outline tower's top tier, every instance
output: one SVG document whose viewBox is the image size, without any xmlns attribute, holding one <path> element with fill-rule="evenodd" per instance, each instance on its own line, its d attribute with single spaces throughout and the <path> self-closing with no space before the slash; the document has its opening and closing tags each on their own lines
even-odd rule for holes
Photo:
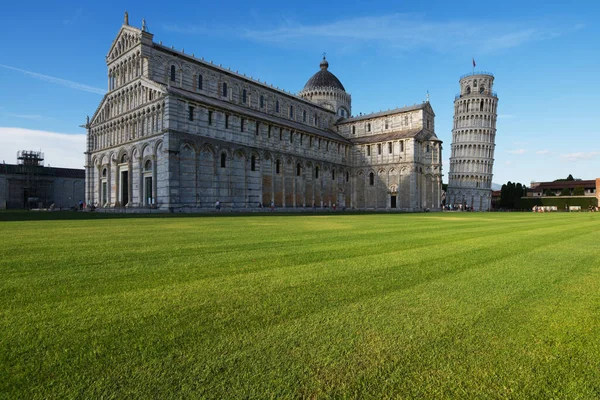
<svg viewBox="0 0 600 400">
<path fill-rule="evenodd" d="M 487 95 L 497 97 L 493 90 L 494 77 L 492 73 L 484 72 L 474 72 L 462 76 L 460 79 L 460 97 L 476 94 L 479 95 Z"/>
</svg>

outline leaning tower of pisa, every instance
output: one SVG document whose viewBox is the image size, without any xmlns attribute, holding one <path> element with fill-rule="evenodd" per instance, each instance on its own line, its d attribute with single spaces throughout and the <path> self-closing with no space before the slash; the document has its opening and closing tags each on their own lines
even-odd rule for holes
<svg viewBox="0 0 600 400">
<path fill-rule="evenodd" d="M 455 96 L 454 107 L 454 117 L 449 174 L 448 192 L 446 196 L 446 204 L 472 208 L 478 211 L 488 211 L 491 206 L 491 189 L 493 170 L 498 98 L 493 89 L 494 78 L 493 74 L 486 72 L 474 72 L 460 77 L 460 93 Z"/>
</svg>

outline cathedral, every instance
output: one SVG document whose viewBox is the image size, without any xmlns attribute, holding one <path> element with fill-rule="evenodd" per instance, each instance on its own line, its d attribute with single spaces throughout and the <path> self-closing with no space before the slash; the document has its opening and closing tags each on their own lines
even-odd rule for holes
<svg viewBox="0 0 600 400">
<path fill-rule="evenodd" d="M 213 208 L 217 200 L 224 210 L 249 210 L 272 205 L 278 208 L 293 210 L 324 208 L 401 211 L 441 210 L 442 143 L 435 134 L 434 113 L 428 101 L 416 105 L 370 114 L 352 115 L 351 96 L 341 82 L 329 69 L 329 62 L 323 57 L 318 70 L 296 95 L 255 79 L 154 41 L 144 21 L 141 29 L 129 25 L 127 13 L 124 22 L 106 57 L 108 90 L 92 117 L 86 123 L 87 134 L 85 195 L 87 203 L 103 208 L 155 209 L 176 212 L 194 212 Z"/>
</svg>

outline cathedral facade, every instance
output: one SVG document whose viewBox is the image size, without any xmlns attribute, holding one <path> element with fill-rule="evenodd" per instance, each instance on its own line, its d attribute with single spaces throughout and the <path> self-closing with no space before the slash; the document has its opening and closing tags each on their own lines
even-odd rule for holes
<svg viewBox="0 0 600 400">
<path fill-rule="evenodd" d="M 325 207 L 371 210 L 420 211 L 426 209 L 439 210 L 441 205 L 442 146 L 434 131 L 434 112 L 428 101 L 417 105 L 366 115 L 353 116 L 350 95 L 336 76 L 329 71 L 329 65 L 324 56 L 319 69 L 298 94 L 293 94 L 254 79 L 155 42 L 143 23 L 141 30 L 130 25 L 127 16 L 106 57 L 108 72 L 108 91 L 92 117 L 87 122 L 86 177 L 85 190 L 87 203 L 102 207 L 153 208 L 172 211 L 201 211 L 213 207 L 218 200 L 224 209 L 250 209 L 271 205 L 282 208 L 311 209 Z"/>
</svg>

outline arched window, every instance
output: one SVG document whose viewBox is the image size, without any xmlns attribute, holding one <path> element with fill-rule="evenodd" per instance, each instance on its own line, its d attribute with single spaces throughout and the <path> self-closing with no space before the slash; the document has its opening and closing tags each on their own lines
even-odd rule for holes
<svg viewBox="0 0 600 400">
<path fill-rule="evenodd" d="M 245 89 L 243 89 L 242 94 L 242 102 L 245 104 L 247 101 L 247 90 Z"/>
<path fill-rule="evenodd" d="M 255 171 L 256 169 L 256 156 L 252 155 L 251 158 L 251 171 Z"/>
<path fill-rule="evenodd" d="M 372 186 L 374 185 L 374 174 L 372 171 L 369 175 L 369 185 Z"/>
<path fill-rule="evenodd" d="M 332 180 L 335 180 L 335 170 L 332 170 Z"/>
<path fill-rule="evenodd" d="M 485 101 L 481 100 L 480 105 L 480 111 L 483 111 L 484 107 L 484 102 Z"/>
<path fill-rule="evenodd" d="M 276 174 L 279 174 L 280 172 L 280 164 L 281 164 L 280 160 L 276 160 Z"/>
<path fill-rule="evenodd" d="M 107 177 L 107 168 L 104 168 L 102 172 L 102 177 L 105 178 Z"/>
<path fill-rule="evenodd" d="M 367 125 L 367 132 L 371 132 L 371 125 L 369 122 Z"/>
<path fill-rule="evenodd" d="M 385 122 L 385 129 L 389 129 L 389 122 L 387 119 Z"/>
<path fill-rule="evenodd" d="M 198 76 L 198 89 L 201 90 L 203 89 L 203 77 L 200 73 Z"/>
<path fill-rule="evenodd" d="M 474 80 L 473 85 L 475 87 L 477 87 L 477 80 Z"/>
<path fill-rule="evenodd" d="M 294 112 L 293 107 L 294 106 L 290 105 L 289 110 L 289 116 L 292 120 L 294 117 Z"/>
<path fill-rule="evenodd" d="M 296 167 L 296 176 L 300 176 L 301 174 L 301 166 L 299 162 Z"/>
<path fill-rule="evenodd" d="M 470 86 L 467 86 L 466 90 L 466 94 L 470 94 L 471 93 L 471 89 Z"/>
<path fill-rule="evenodd" d="M 226 153 L 221 153 L 221 158 L 220 162 L 221 168 L 226 168 L 226 161 L 227 157 Z"/>
<path fill-rule="evenodd" d="M 346 182 L 350 181 L 349 180 L 349 172 L 346 172 Z"/>
<path fill-rule="evenodd" d="M 482 85 L 479 90 L 480 93 L 483 94 L 485 90 L 485 87 Z"/>
<path fill-rule="evenodd" d="M 354 126 L 352 126 L 352 133 L 353 135 L 356 134 L 356 127 Z"/>
<path fill-rule="evenodd" d="M 279 102 L 280 101 L 276 100 L 275 105 L 275 112 L 279 113 Z"/>
<path fill-rule="evenodd" d="M 175 82 L 176 78 L 176 69 L 175 65 L 171 65 L 170 74 L 170 80 L 174 82 Z"/>
<path fill-rule="evenodd" d="M 152 162 L 151 160 L 147 160 L 145 164 L 144 169 L 147 173 L 148 172 L 152 171 Z"/>
<path fill-rule="evenodd" d="M 123 154 L 121 158 L 121 163 L 126 163 L 128 162 L 128 158 L 126 154 Z"/>
<path fill-rule="evenodd" d="M 315 168 L 315 178 L 318 179 L 319 177 L 319 168 L 317 165 Z"/>
<path fill-rule="evenodd" d="M 259 103 L 259 107 L 262 108 L 264 108 L 264 96 L 262 95 L 260 95 Z"/>
<path fill-rule="evenodd" d="M 307 113 L 304 109 L 303 114 L 303 122 L 306 122 L 307 118 Z"/>
<path fill-rule="evenodd" d="M 228 92 L 227 83 L 223 82 L 222 87 L 222 95 L 223 97 L 227 97 L 228 96 Z"/>
</svg>

